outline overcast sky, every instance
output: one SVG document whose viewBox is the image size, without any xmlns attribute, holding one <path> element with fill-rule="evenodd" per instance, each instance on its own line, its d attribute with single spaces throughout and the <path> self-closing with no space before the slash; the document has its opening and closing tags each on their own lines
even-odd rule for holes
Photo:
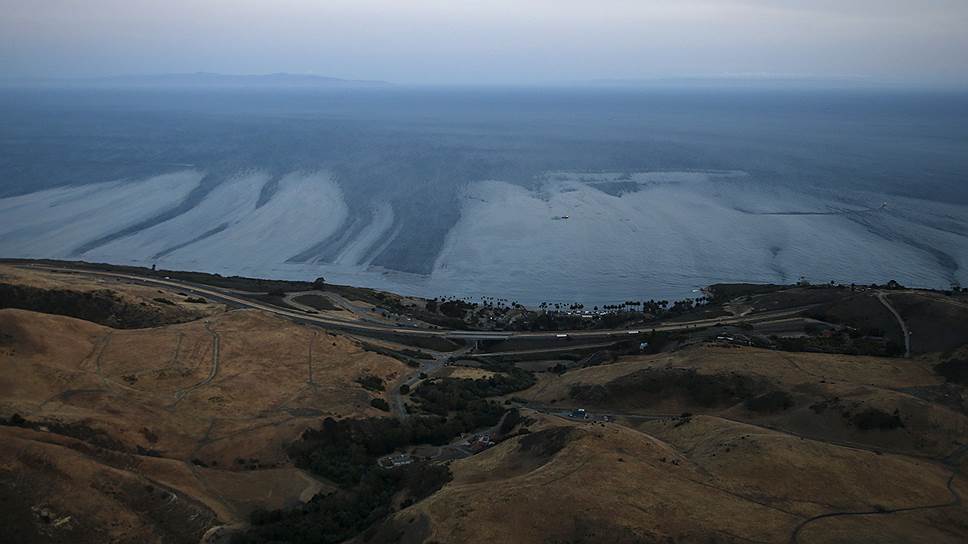
<svg viewBox="0 0 968 544">
<path fill-rule="evenodd" d="M 0 0 L 0 69 L 5 77 L 62 77 L 206 71 L 228 73 L 309 73 L 356 79 L 379 79 L 402 83 L 541 83 L 585 80 L 731 76 L 844 78 L 912 84 L 968 85 L 968 0 L 425 0 Z"/>
</svg>

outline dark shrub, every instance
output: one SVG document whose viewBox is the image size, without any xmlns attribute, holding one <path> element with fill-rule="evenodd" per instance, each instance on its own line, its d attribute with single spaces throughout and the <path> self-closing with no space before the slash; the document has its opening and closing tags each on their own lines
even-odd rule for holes
<svg viewBox="0 0 968 544">
<path fill-rule="evenodd" d="M 744 402 L 744 406 L 749 410 L 762 413 L 771 413 L 788 409 L 793 406 L 793 401 L 789 394 L 783 391 L 773 391 L 762 395 L 748 399 Z"/>
<path fill-rule="evenodd" d="M 868 408 L 868 409 L 853 416 L 851 420 L 857 427 L 863 430 L 890 430 L 903 427 L 904 426 L 897 410 L 892 414 L 883 411 L 875 408 Z"/>
<path fill-rule="evenodd" d="M 382 379 L 376 376 L 370 375 L 364 375 L 359 378 L 356 381 L 366 389 L 372 391 L 384 391 L 385 387 Z"/>
<path fill-rule="evenodd" d="M 512 408 L 505 415 L 500 427 L 499 432 L 501 435 L 505 435 L 511 431 L 521 420 L 520 411 L 516 408 Z"/>
</svg>

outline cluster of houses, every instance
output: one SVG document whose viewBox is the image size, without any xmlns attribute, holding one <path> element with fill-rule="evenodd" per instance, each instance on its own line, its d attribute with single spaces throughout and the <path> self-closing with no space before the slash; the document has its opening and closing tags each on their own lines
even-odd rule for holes
<svg viewBox="0 0 968 544">
<path fill-rule="evenodd" d="M 466 440 L 462 445 L 468 448 L 472 453 L 476 453 L 495 445 L 496 442 L 492 440 L 492 438 L 489 433 L 484 433 L 477 435 L 473 435 Z"/>
</svg>

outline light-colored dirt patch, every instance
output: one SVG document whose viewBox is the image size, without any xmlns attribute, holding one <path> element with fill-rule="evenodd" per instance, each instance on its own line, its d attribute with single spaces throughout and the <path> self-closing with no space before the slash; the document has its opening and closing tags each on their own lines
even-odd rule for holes
<svg viewBox="0 0 968 544">
<path fill-rule="evenodd" d="M 496 373 L 491 371 L 477 368 L 458 366 L 451 366 L 446 368 L 446 369 L 442 376 L 458 379 L 485 379 L 490 378 L 496 375 Z"/>
</svg>

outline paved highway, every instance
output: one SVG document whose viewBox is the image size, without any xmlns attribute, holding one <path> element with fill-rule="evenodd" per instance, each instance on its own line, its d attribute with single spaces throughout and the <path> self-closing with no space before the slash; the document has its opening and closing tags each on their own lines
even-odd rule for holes
<svg viewBox="0 0 968 544">
<path fill-rule="evenodd" d="M 76 273 L 97 277 L 120 280 L 147 285 L 155 285 L 178 289 L 235 307 L 258 309 L 301 322 L 363 335 L 392 335 L 417 338 L 430 338 L 434 337 L 458 340 L 505 340 L 511 338 L 546 339 L 553 340 L 586 339 L 626 337 L 651 331 L 666 332 L 684 331 L 722 324 L 769 322 L 778 322 L 790 319 L 805 308 L 797 308 L 740 316 L 727 316 L 689 321 L 651 324 L 635 329 L 624 329 L 528 332 L 502 331 L 480 331 L 410 328 L 322 316 L 285 308 L 247 298 L 235 291 L 183 281 L 112 272 L 92 270 L 81 267 L 58 266 L 34 264 L 18 264 L 23 268 Z"/>
</svg>

